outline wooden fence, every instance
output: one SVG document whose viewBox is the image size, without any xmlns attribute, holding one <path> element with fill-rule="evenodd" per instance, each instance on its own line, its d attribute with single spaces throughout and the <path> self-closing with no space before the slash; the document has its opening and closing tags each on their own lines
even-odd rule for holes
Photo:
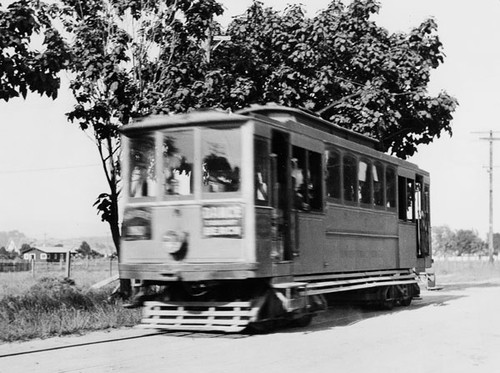
<svg viewBox="0 0 500 373">
<path fill-rule="evenodd" d="M 15 261 L 1 260 L 0 263 L 0 272 L 15 272 L 30 271 L 31 269 L 31 263 L 28 261 Z"/>
<path fill-rule="evenodd" d="M 67 271 L 84 271 L 88 272 L 105 271 L 109 271 L 110 275 L 118 272 L 118 263 L 116 259 L 98 259 L 94 260 L 78 259 L 74 259 L 72 258 L 69 263 L 64 262 L 26 261 L 27 260 L 18 261 L 0 260 L 0 273 L 5 272 L 24 272 L 29 271 L 40 274 L 44 273 L 65 272 L 69 274 L 71 273 Z"/>
</svg>

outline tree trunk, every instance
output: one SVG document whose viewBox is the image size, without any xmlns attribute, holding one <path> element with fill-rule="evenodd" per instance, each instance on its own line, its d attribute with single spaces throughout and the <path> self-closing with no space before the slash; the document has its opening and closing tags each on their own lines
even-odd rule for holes
<svg viewBox="0 0 500 373">
<path fill-rule="evenodd" d="M 118 206 L 118 196 L 115 190 L 112 190 L 111 197 L 111 204 L 112 202 L 111 211 L 111 217 L 109 223 L 113 241 L 115 246 L 119 263 L 121 257 L 120 246 L 121 242 L 120 241 L 121 236 L 120 233 L 119 221 Z M 119 293 L 122 299 L 128 299 L 132 294 L 132 290 L 131 283 L 130 279 L 124 279 L 120 278 L 120 288 Z"/>
</svg>

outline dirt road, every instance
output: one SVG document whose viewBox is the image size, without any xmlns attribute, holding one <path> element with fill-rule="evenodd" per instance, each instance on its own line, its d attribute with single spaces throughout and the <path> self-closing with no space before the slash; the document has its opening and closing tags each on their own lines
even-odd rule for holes
<svg viewBox="0 0 500 373">
<path fill-rule="evenodd" d="M 316 318 L 310 327 L 289 329 L 266 335 L 255 336 L 187 333 L 156 333 L 136 329 L 94 333 L 79 337 L 52 338 L 48 340 L 0 345 L 0 373 L 29 372 L 170 372 L 195 373 L 250 372 L 268 373 L 297 372 L 385 372 L 496 372 L 500 372 L 500 282 L 449 285 L 441 291 L 422 292 L 422 300 L 416 301 L 409 307 L 386 312 L 342 308 L 332 309 Z"/>
</svg>

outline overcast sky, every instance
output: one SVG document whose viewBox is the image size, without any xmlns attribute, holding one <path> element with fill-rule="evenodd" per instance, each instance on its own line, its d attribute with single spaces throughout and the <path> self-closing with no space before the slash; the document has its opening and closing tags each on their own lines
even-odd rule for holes
<svg viewBox="0 0 500 373">
<path fill-rule="evenodd" d="M 444 46 L 446 57 L 444 64 L 433 73 L 429 91 L 433 95 L 444 89 L 459 100 L 460 105 L 454 116 L 453 126 L 454 134 L 451 139 L 447 135 L 427 146 L 420 146 L 418 155 L 410 159 L 431 173 L 432 225 L 446 224 L 455 229 L 476 229 L 484 238 L 488 228 L 488 151 L 488 142 L 479 140 L 480 135 L 470 132 L 477 131 L 500 130 L 498 116 L 500 76 L 500 0 L 479 0 L 473 3 L 463 0 L 381 0 L 382 7 L 376 21 L 391 32 L 407 32 L 428 17 L 434 17 L 439 25 L 438 33 Z M 28 100 L 16 99 L 6 103 L 0 102 L 0 231 L 19 230 L 31 237 L 41 239 L 45 236 L 63 238 L 108 234 L 108 226 L 101 222 L 92 206 L 96 196 L 107 189 L 95 145 L 77 126 L 67 122 L 63 113 L 70 111 L 73 101 L 67 87 L 63 87 L 56 101 L 30 94 Z M 241 14 L 252 1 L 225 1 L 226 13 L 220 22 L 227 24 L 232 16 Z M 303 1 L 309 16 L 314 16 L 318 10 L 325 8 L 329 1 L 323 0 Z M 500 206 L 500 170 L 497 167 L 494 186 L 496 206 Z M 267 6 L 282 10 L 287 4 L 301 1 L 264 1 Z M 500 141 L 495 147 L 496 166 L 500 165 Z M 500 214 L 495 214 L 494 230 L 500 233 Z"/>
</svg>

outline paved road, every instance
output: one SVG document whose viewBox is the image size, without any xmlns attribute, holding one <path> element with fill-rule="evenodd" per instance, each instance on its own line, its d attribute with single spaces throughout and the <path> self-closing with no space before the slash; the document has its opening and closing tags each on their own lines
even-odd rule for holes
<svg viewBox="0 0 500 373">
<path fill-rule="evenodd" d="M 254 373 L 311 372 L 434 372 L 500 372 L 500 282 L 449 285 L 442 291 L 422 292 L 422 300 L 416 301 L 408 308 L 398 308 L 389 312 L 379 312 L 342 308 L 333 309 L 317 317 L 309 327 L 288 329 L 272 334 L 255 336 L 187 333 L 153 333 L 149 331 L 133 329 L 93 333 L 78 337 L 53 338 L 48 340 L 0 345 L 0 373 L 55 372 L 166 372 L 199 373 L 250 372 Z"/>
</svg>

